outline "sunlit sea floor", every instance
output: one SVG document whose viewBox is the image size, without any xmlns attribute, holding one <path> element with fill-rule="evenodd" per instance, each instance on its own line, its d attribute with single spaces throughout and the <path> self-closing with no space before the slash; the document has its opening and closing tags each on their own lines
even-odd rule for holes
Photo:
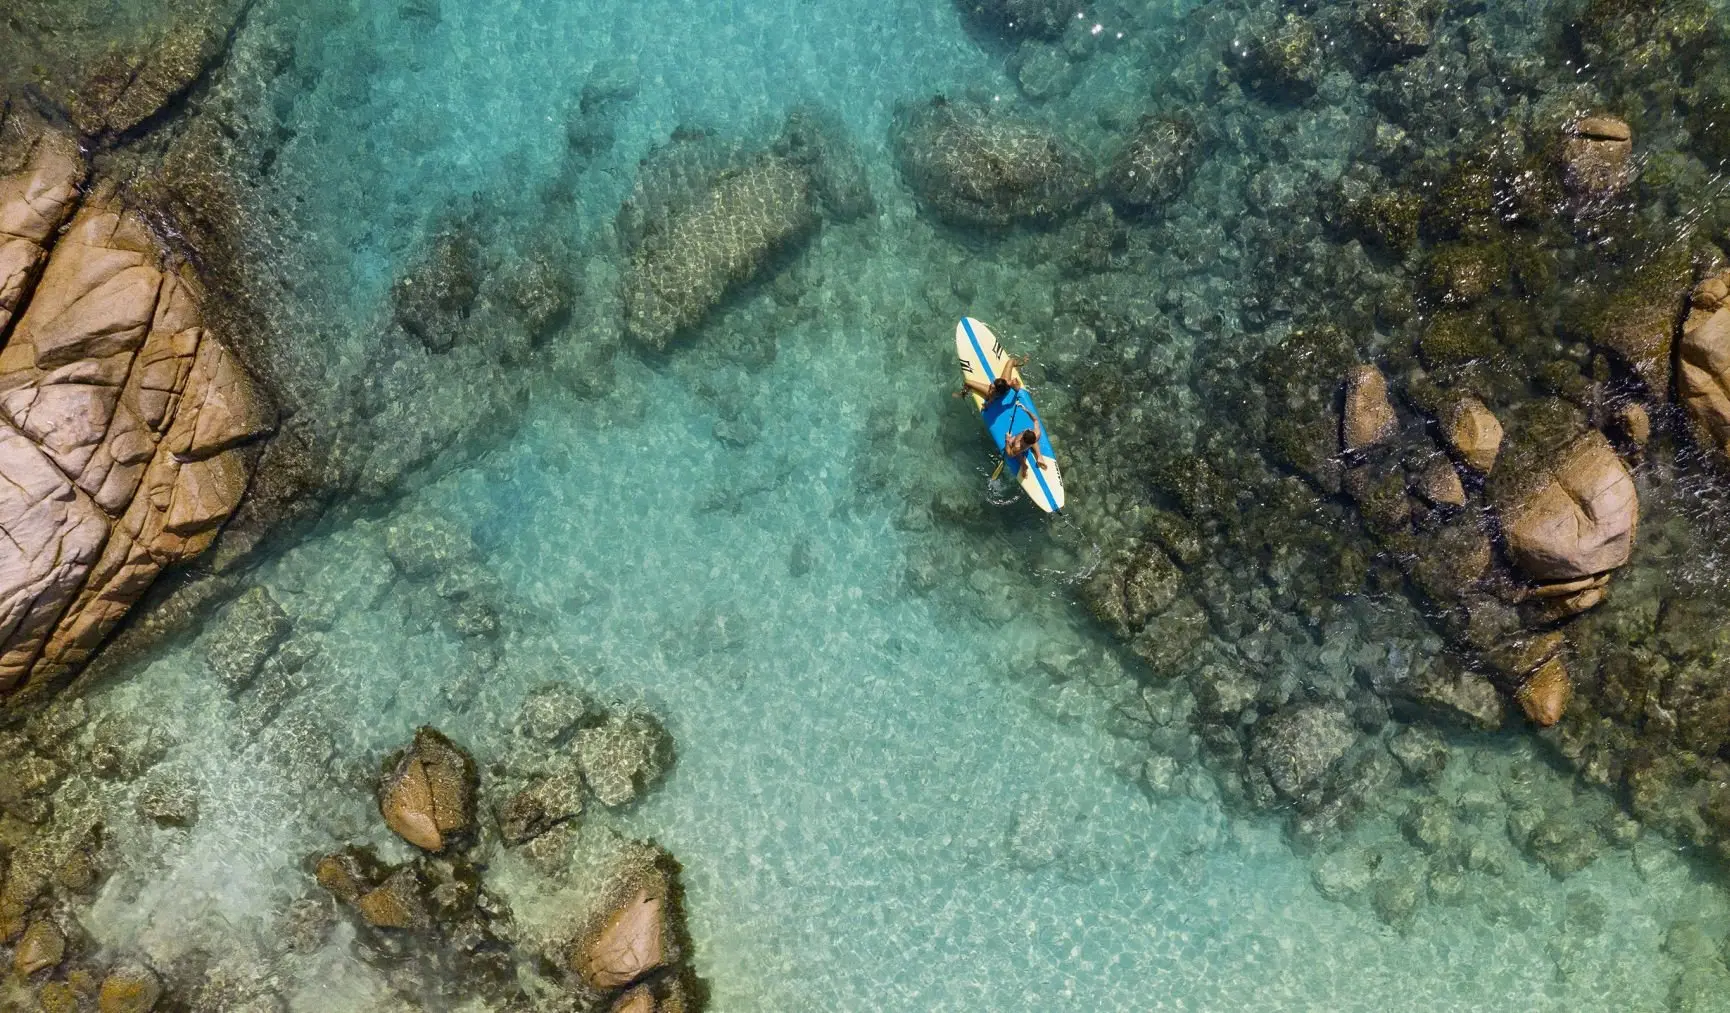
<svg viewBox="0 0 1730 1013">
<path fill-rule="evenodd" d="M 438 24 L 404 28 L 397 4 L 359 5 L 344 24 L 301 28 L 311 84 L 277 171 L 285 189 L 304 183 L 308 278 L 325 285 L 316 307 L 367 323 L 423 220 L 474 190 L 545 177 L 564 143 L 555 111 L 599 59 L 625 57 L 642 81 L 608 161 L 585 178 L 579 230 L 605 222 L 629 188 L 633 161 L 687 119 L 737 130 L 775 119 L 795 100 L 838 105 L 868 156 L 882 217 L 825 238 L 813 258 L 815 320 L 774 333 L 775 361 L 751 370 L 699 342 L 653 364 L 623 354 L 616 387 L 597 402 L 540 394 L 510 442 L 376 516 L 323 530 L 263 568 L 259 580 L 327 646 L 312 683 L 261 736 L 250 732 L 202 665 L 202 643 L 186 644 L 101 694 L 95 707 L 159 722 L 175 745 L 164 762 L 200 784 L 202 813 L 191 830 L 113 829 L 137 869 L 110 881 L 91 927 L 101 941 L 162 957 L 268 934 L 284 902 L 307 889 L 302 858 L 356 838 L 387 846 L 365 783 L 378 755 L 433 722 L 488 763 L 528 688 L 563 679 L 660 713 L 678 746 L 677 767 L 622 824 L 665 845 L 682 861 L 697 962 L 718 1011 L 893 1010 L 1659 1010 L 1677 968 L 1659 949 L 1667 925 L 1691 917 L 1722 936 L 1730 911 L 1661 840 L 1610 853 L 1563 884 L 1521 860 L 1483 903 L 1425 907 L 1403 935 L 1365 908 L 1324 901 L 1273 820 L 1226 813 L 1200 770 L 1182 771 L 1175 793 L 1154 797 L 1127 773 L 1084 672 L 1055 681 L 1038 658 L 1104 653 L 1060 566 L 1033 571 L 1043 524 L 1014 503 L 1006 535 L 975 547 L 981 565 L 1029 574 L 985 597 L 964 564 L 921 591 L 906 575 L 923 550 L 901 525 L 900 483 L 876 481 L 873 468 L 952 470 L 955 459 L 888 463 L 871 441 L 906 412 L 963 411 L 932 378 L 895 371 L 887 348 L 910 324 L 966 310 L 996 320 L 1029 295 L 1010 265 L 967 306 L 930 307 L 910 200 L 896 191 L 884 144 L 890 103 L 947 88 L 1010 89 L 1000 64 L 960 30 L 952 3 L 573 3 L 447 4 Z M 385 553 L 385 528 L 403 517 L 435 517 L 467 529 L 500 587 L 499 663 L 487 669 L 447 630 L 420 617 Z M 385 1009 L 372 971 L 337 951 L 299 965 L 288 990 L 298 1011 Z M 329 736 L 345 782 L 305 795 L 299 728 Z M 933 363 L 947 363 L 949 334 L 940 324 L 928 335 Z M 1469 769 L 1468 751 L 1518 749 L 1511 741 L 1458 747 L 1454 769 Z M 981 498 L 989 465 L 981 438 L 974 468 Z"/>
<path fill-rule="evenodd" d="M 716 415 L 687 395 L 700 370 L 627 366 L 620 418 L 593 404 L 553 400 L 533 406 L 518 440 L 402 505 L 401 512 L 467 523 L 503 585 L 508 621 L 501 663 L 474 686 L 471 660 L 447 631 L 410 620 L 383 550 L 382 518 L 313 539 L 267 570 L 263 579 L 293 615 L 326 616 L 336 657 L 291 709 L 337 734 L 337 761 L 360 768 L 423 721 L 434 723 L 488 759 L 528 687 L 560 678 L 659 711 L 679 746 L 675 771 L 623 824 L 668 846 L 683 862 L 698 966 L 722 1011 L 998 1009 L 1627 1010 L 1660 1008 L 1674 968 L 1658 951 L 1665 926 L 1683 915 L 1721 925 L 1723 904 L 1656 840 L 1607 856 L 1563 885 L 1528 863 L 1514 862 L 1494 904 L 1426 908 L 1403 937 L 1363 909 L 1323 901 L 1272 820 L 1228 816 L 1194 775 L 1189 793 L 1154 799 L 1115 768 L 1101 702 L 1081 686 L 1029 675 L 1040 641 L 1075 647 L 1095 636 L 1057 573 L 1029 579 L 1025 616 L 1006 628 L 949 593 L 911 593 L 893 498 L 865 491 L 853 469 L 862 428 L 877 416 L 870 399 L 825 398 L 839 376 L 873 374 L 880 358 L 857 327 L 840 323 L 783 337 L 776 364 L 750 376 L 762 434 L 746 449 L 715 440 Z M 191 705 L 170 762 L 195 771 L 209 795 L 191 833 L 148 831 L 163 865 L 140 893 L 105 897 L 105 938 L 174 950 L 197 932 L 265 931 L 264 913 L 305 886 L 291 860 L 346 835 L 384 842 L 362 781 L 307 799 L 273 778 L 273 739 L 248 750 L 228 722 L 194 646 L 122 685 L 104 707 L 179 696 Z M 339 960 L 346 972 L 303 983 L 297 1009 L 359 1008 L 369 971 Z M 1580 896 L 1595 898 L 1598 916 L 1579 924 Z"/>
</svg>

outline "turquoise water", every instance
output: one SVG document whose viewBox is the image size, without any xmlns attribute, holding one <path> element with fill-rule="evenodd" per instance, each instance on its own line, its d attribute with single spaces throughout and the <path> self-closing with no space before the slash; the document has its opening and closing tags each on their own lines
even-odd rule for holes
<svg viewBox="0 0 1730 1013">
<path fill-rule="evenodd" d="M 621 350 L 599 392 L 537 376 L 484 453 L 412 476 L 397 499 L 338 512 L 257 571 L 314 653 L 277 713 L 259 714 L 256 693 L 229 701 L 203 666 L 204 639 L 181 644 L 96 699 L 98 714 L 160 712 L 170 769 L 199 786 L 200 819 L 184 832 L 124 822 L 112 831 L 135 866 L 111 882 L 98 906 L 99 940 L 168 963 L 203 946 L 266 962 L 295 1011 L 399 1010 L 377 969 L 350 955 L 343 932 L 314 954 L 279 953 L 282 912 L 307 887 L 301 859 L 357 838 L 390 847 L 367 794 L 377 757 L 423 723 L 435 724 L 482 758 L 503 756 L 523 694 L 556 681 L 659 714 L 677 745 L 677 766 L 643 802 L 605 820 L 666 845 L 682 861 L 696 962 L 717 1011 L 892 1010 L 1660 1010 L 1679 966 L 1660 944 L 1677 920 L 1730 930 L 1730 902 L 1669 844 L 1651 833 L 1560 882 L 1510 844 L 1501 827 L 1521 791 L 1557 807 L 1609 805 L 1553 769 L 1525 737 L 1459 738 L 1439 793 L 1481 817 L 1471 829 L 1506 870 L 1393 928 L 1365 895 L 1328 901 L 1312 883 L 1328 856 L 1294 850 L 1275 819 L 1225 806 L 1185 730 L 1179 689 L 1152 684 L 1074 599 L 1097 557 L 1019 503 L 988 492 L 991 461 L 970 414 L 950 397 L 950 328 L 961 311 L 986 319 L 1020 348 L 1056 350 L 1051 290 L 1062 269 L 1016 245 L 957 237 L 928 223 L 896 177 L 887 142 L 893 104 L 945 92 L 1029 109 L 995 44 L 968 32 L 951 3 L 680 2 L 358 3 L 259 6 L 242 29 L 237 67 L 271 46 L 294 52 L 268 192 L 281 199 L 290 307 L 328 340 L 302 364 L 304 382 L 337 388 L 363 374 L 392 280 L 443 216 L 479 208 L 479 230 L 501 249 L 546 237 L 602 249 L 642 156 L 687 123 L 748 139 L 772 137 L 791 105 L 816 101 L 836 110 L 863 155 L 878 209 L 860 223 L 827 226 L 781 277 L 747 292 L 665 356 Z M 1071 94 L 1036 110 L 1092 147 L 1145 102 L 1158 59 L 1213 17 L 1201 4 L 1085 10 L 1090 49 Z M 387 552 L 392 526 L 426 521 L 459 533 L 499 627 L 496 637 L 460 637 L 427 587 L 399 576 Z M 1176 313 L 1205 316 L 1236 283 L 1222 223 L 1250 194 L 1277 200 L 1281 185 L 1222 162 L 1205 167 L 1178 219 L 1193 223 L 1200 270 L 1171 293 Z M 1301 116 L 1281 140 L 1294 161 L 1338 173 L 1361 95 Z M 620 84 L 610 146 L 574 162 L 565 117 L 595 70 Z M 1409 866 L 1422 889 L 1424 861 L 1386 816 L 1362 830 L 1386 878 Z M 1071 391 L 1053 369 L 1038 391 L 1059 443 Z M 1155 733 L 1122 734 L 1124 700 L 1141 700 Z M 615 311 L 603 291 L 588 287 L 572 315 Z"/>
</svg>

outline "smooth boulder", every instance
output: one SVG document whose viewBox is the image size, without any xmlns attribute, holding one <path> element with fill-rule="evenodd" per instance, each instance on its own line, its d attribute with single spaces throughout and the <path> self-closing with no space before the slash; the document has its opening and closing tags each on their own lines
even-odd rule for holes
<svg viewBox="0 0 1730 1013">
<path fill-rule="evenodd" d="M 466 833 L 475 826 L 475 799 L 477 779 L 473 760 L 450 740 L 431 727 L 419 728 L 410 747 L 389 761 L 378 793 L 379 808 L 388 827 L 409 843 L 429 852 L 443 851 L 451 836 Z"/>
<path fill-rule="evenodd" d="M 1491 471 L 1501 448 L 1504 431 L 1497 417 L 1476 397 L 1464 397 L 1450 404 L 1438 420 L 1443 437 L 1456 455 L 1477 473 L 1486 474 Z"/>
<path fill-rule="evenodd" d="M 1397 418 L 1389 396 L 1386 379 L 1379 369 L 1370 365 L 1357 365 L 1346 376 L 1341 439 L 1343 448 L 1349 452 L 1360 452 L 1388 439 L 1397 430 Z"/>
<path fill-rule="evenodd" d="M 1625 564 L 1631 552 L 1639 517 L 1638 497 L 1631 474 L 1602 434 L 1591 430 L 1563 448 L 1544 474 L 1532 476 L 1498 506 L 1503 535 L 1514 564 L 1534 582 L 1570 581 L 1607 572 Z"/>
<path fill-rule="evenodd" d="M 1689 312 L 1683 323 L 1676 381 L 1677 396 L 1685 408 L 1697 438 L 1705 446 L 1716 449 L 1721 455 L 1730 455 L 1730 270 L 1699 283 L 1693 293 Z"/>
</svg>

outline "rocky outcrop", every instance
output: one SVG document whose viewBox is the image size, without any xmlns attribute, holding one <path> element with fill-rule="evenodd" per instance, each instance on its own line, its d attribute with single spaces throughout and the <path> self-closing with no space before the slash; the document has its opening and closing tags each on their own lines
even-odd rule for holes
<svg viewBox="0 0 1730 1013">
<path fill-rule="evenodd" d="M 898 110 L 893 138 L 902 175 L 924 206 L 950 225 L 998 228 L 1021 222 L 1049 223 L 1070 213 L 1093 192 L 1093 173 L 1080 154 L 1055 135 L 1032 124 L 939 99 Z"/>
<path fill-rule="evenodd" d="M 1676 393 L 1686 410 L 1696 437 L 1704 446 L 1717 450 L 1720 455 L 1730 456 L 1730 270 L 1702 281 L 1694 290 L 1689 311 L 1683 325 L 1678 358 Z"/>
<path fill-rule="evenodd" d="M 1342 448 L 1350 453 L 1361 452 L 1387 439 L 1397 427 L 1397 418 L 1389 397 L 1386 379 L 1377 367 L 1370 365 L 1360 365 L 1353 368 L 1346 376 L 1341 438 Z"/>
<path fill-rule="evenodd" d="M 245 492 L 254 459 L 251 444 L 274 425 L 272 409 L 227 348 L 201 325 L 196 282 L 151 234 L 142 219 L 106 192 L 77 200 L 84 167 L 66 142 L 44 136 L 23 173 L 0 182 L 0 263 L 5 264 L 0 332 L 11 323 L 0 358 L 0 470 L 9 480 L 0 496 L 0 524 L 11 535 L 0 557 L 0 689 L 51 685 L 84 663 L 165 568 L 206 550 Z"/>
<path fill-rule="evenodd" d="M 671 739 L 654 719 L 646 714 L 637 713 L 609 717 L 599 726 L 582 730 L 576 735 L 576 750 L 584 778 L 599 800 L 607 806 L 620 806 L 632 801 L 641 790 L 664 773 L 671 758 Z"/>
<path fill-rule="evenodd" d="M 1529 578 L 1540 583 L 1565 582 L 1595 576 L 1622 566 L 1629 558 L 1638 521 L 1638 498 L 1632 477 L 1605 437 L 1594 431 L 1581 436 L 1564 448 L 1545 473 L 1520 484 L 1498 504 L 1502 529 L 1512 561 Z"/>
<path fill-rule="evenodd" d="M 636 248 L 621 285 L 627 333 L 654 349 L 664 347 L 677 333 L 695 324 L 733 289 L 751 280 L 781 251 L 807 238 L 818 222 L 809 173 L 798 164 L 776 155 L 761 155 L 737 167 L 720 173 L 695 201 L 671 217 Z"/>
<path fill-rule="evenodd" d="M 621 990 L 682 959 L 678 911 L 672 874 L 664 861 L 641 865 L 615 883 L 613 898 L 603 906 L 600 916 L 580 933 L 570 954 L 571 966 L 589 987 L 602 991 Z"/>
<path fill-rule="evenodd" d="M 450 836 L 468 833 L 475 826 L 475 799 L 477 778 L 472 758 L 434 728 L 420 727 L 410 747 L 388 761 L 378 794 L 379 809 L 390 829 L 413 845 L 429 852 L 443 851 Z"/>
</svg>

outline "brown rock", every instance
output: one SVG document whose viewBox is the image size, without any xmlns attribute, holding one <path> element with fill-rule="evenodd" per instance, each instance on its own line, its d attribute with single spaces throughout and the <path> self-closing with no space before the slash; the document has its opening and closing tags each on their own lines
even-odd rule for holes
<svg viewBox="0 0 1730 1013">
<path fill-rule="evenodd" d="M 1610 574 L 1601 574 L 1593 577 L 1586 577 L 1571 581 L 1542 585 L 1532 591 L 1533 596 L 1540 599 L 1552 599 L 1572 596 L 1584 591 L 1600 588 L 1608 585 Z"/>
<path fill-rule="evenodd" d="M 1425 500 L 1438 507 L 1460 508 L 1466 504 L 1466 494 L 1459 476 L 1451 462 L 1439 456 L 1432 459 L 1420 473 L 1417 484 L 1417 491 Z"/>
<path fill-rule="evenodd" d="M 1522 483 L 1507 503 L 1498 503 L 1502 529 L 1512 560 L 1530 579 L 1545 582 L 1567 581 L 1599 574 L 1623 565 L 1630 555 L 1638 520 L 1638 498 L 1631 475 L 1602 434 L 1595 431 L 1583 434 L 1561 452 L 1547 474 Z"/>
<path fill-rule="evenodd" d="M 1730 271 L 1701 283 L 1695 290 L 1691 309 L 1684 323 L 1678 358 L 1677 395 L 1685 407 L 1697 438 L 1705 445 L 1716 449 L 1722 454 L 1730 454 L 1730 309 L 1720 291 L 1730 280 Z"/>
<path fill-rule="evenodd" d="M 1541 727 L 1550 727 L 1560 720 L 1571 698 L 1572 690 L 1571 679 L 1560 657 L 1553 657 L 1528 677 L 1516 693 L 1516 699 L 1529 719 Z"/>
<path fill-rule="evenodd" d="M 23 304 L 47 256 L 46 243 L 72 212 L 85 174 L 84 160 L 72 141 L 55 134 L 44 134 L 35 142 L 25 171 L 0 179 L 0 339 L 4 338 L 18 308 Z"/>
<path fill-rule="evenodd" d="M 1583 118 L 1574 125 L 1564 143 L 1562 156 L 1565 184 L 1577 197 L 1599 199 L 1615 195 L 1631 184 L 1634 173 L 1632 136 L 1630 127 L 1620 119 L 1602 115 Z"/>
<path fill-rule="evenodd" d="M 362 895 L 355 903 L 355 907 L 366 921 L 374 927 L 397 929 L 418 929 L 427 927 L 432 923 L 423 898 L 421 882 L 412 865 L 405 865 L 393 872 L 382 885 Z"/>
<path fill-rule="evenodd" d="M 648 874 L 636 888 L 624 894 L 624 900 L 607 913 L 601 921 L 581 938 L 572 957 L 573 965 L 586 984 L 601 990 L 611 990 L 631 984 L 650 972 L 674 961 L 677 947 L 669 917 L 670 887 L 667 877 L 657 869 Z"/>
<path fill-rule="evenodd" d="M 161 998 L 162 988 L 155 974 L 141 965 L 124 965 L 115 969 L 103 980 L 98 996 L 98 1013 L 150 1013 Z"/>
<path fill-rule="evenodd" d="M 106 193 L 86 201 L 60 235 L 32 287 L 42 245 L 74 208 L 84 166 L 69 141 L 39 140 L 26 173 L 0 180 L 0 331 L 13 331 L 0 352 L 0 476 L 0 524 L 13 536 L 0 550 L 0 691 L 46 688 L 83 664 L 163 569 L 206 549 L 245 491 L 253 452 L 242 445 L 269 431 L 275 419 L 254 384 L 201 324 L 192 283 L 167 264 L 167 254 L 139 217 Z"/>
<path fill-rule="evenodd" d="M 1539 614 L 1540 621 L 1548 623 L 1558 622 L 1583 613 L 1597 606 L 1607 599 L 1608 591 L 1604 585 L 1585 589 L 1569 595 L 1545 599 Z"/>
<path fill-rule="evenodd" d="M 1343 448 L 1349 452 L 1362 451 L 1390 437 L 1397 426 L 1397 419 L 1389 397 L 1386 379 L 1375 366 L 1359 364 L 1349 372 L 1345 380 L 1345 397 L 1341 439 Z"/>
<path fill-rule="evenodd" d="M 1470 467 L 1481 474 L 1487 474 L 1493 467 L 1499 452 L 1504 433 L 1502 425 L 1485 405 L 1476 398 L 1467 397 L 1455 402 L 1438 421 L 1444 438 L 1456 454 Z"/>
<path fill-rule="evenodd" d="M 1616 429 L 1620 436 L 1636 448 L 1642 448 L 1649 442 L 1651 435 L 1651 422 L 1649 414 L 1644 406 L 1638 403 L 1627 403 L 1617 410 L 1615 417 Z"/>
<path fill-rule="evenodd" d="M 62 933 L 51 921 L 41 920 L 31 923 L 17 947 L 14 957 L 14 965 L 19 977 L 27 977 L 37 971 L 57 966 L 65 955 L 66 942 Z"/>
<path fill-rule="evenodd" d="M 639 985 L 620 996 L 610 1007 L 610 1013 L 656 1013 L 657 1005 L 653 991 L 646 985 Z"/>
<path fill-rule="evenodd" d="M 420 848 L 434 852 L 444 849 L 449 835 L 467 832 L 474 824 L 476 777 L 472 760 L 450 740 L 431 727 L 421 727 L 410 747 L 400 755 L 382 780 L 379 793 L 379 807 L 387 825 L 401 837 Z"/>
</svg>

